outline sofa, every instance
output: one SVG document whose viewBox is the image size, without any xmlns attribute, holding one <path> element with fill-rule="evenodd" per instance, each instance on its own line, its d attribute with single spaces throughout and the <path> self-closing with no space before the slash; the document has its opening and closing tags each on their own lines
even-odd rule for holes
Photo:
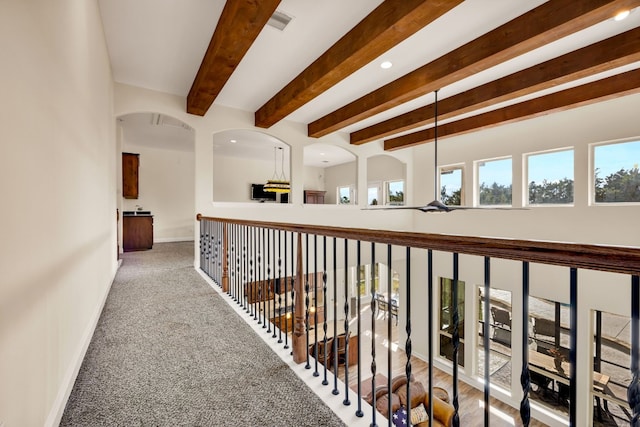
<svg viewBox="0 0 640 427">
<path fill-rule="evenodd" d="M 394 425 L 410 425 L 407 421 L 409 418 L 414 426 L 425 427 L 429 426 L 427 411 L 429 403 L 429 395 L 422 383 L 413 379 L 410 383 L 411 414 L 407 414 L 406 410 L 409 406 L 407 400 L 407 381 L 406 376 L 400 376 L 392 379 L 391 385 L 392 393 L 388 394 L 388 385 L 384 384 L 376 388 L 375 392 L 376 400 L 375 404 L 377 411 L 389 419 L 388 408 L 389 397 L 392 401 L 391 407 L 392 411 L 391 418 Z M 442 388 L 434 388 L 433 404 L 434 426 L 451 427 L 455 408 L 448 402 L 449 398 L 447 392 Z M 363 397 L 369 404 L 373 404 L 373 393 Z"/>
</svg>

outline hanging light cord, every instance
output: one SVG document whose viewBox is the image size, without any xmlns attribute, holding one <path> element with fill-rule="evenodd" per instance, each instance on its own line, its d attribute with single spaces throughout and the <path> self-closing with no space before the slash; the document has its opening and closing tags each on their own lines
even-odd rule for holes
<svg viewBox="0 0 640 427">
<path fill-rule="evenodd" d="M 278 179 L 277 168 L 277 147 L 274 147 L 274 169 L 273 180 L 277 180 Z"/>
<path fill-rule="evenodd" d="M 287 181 L 286 176 L 284 170 L 284 151 L 282 147 L 279 147 L 279 150 L 281 150 L 281 163 L 282 181 Z"/>
</svg>

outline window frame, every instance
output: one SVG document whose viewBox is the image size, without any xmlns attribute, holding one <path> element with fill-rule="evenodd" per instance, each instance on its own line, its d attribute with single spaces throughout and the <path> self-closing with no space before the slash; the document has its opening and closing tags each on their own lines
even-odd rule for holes
<svg viewBox="0 0 640 427">
<path fill-rule="evenodd" d="M 337 186 L 336 191 L 336 204 L 339 205 L 353 205 L 357 203 L 355 186 L 352 184 L 348 184 L 350 185 L 341 185 Z M 343 188 L 348 188 L 349 190 L 349 203 L 342 203 L 342 199 L 340 193 L 341 189 L 345 189 Z"/>
<path fill-rule="evenodd" d="M 479 160 L 474 160 L 474 176 L 475 180 L 474 191 L 474 206 L 490 208 L 493 207 L 513 207 L 513 183 L 514 179 L 513 172 L 513 157 L 514 156 L 510 155 L 503 156 L 490 158 Z M 487 163 L 497 161 L 507 160 L 511 160 L 511 203 L 507 204 L 492 204 L 494 205 L 482 204 L 480 202 L 480 187 L 482 183 L 480 181 L 480 167 Z"/>
<path fill-rule="evenodd" d="M 394 180 L 384 181 L 383 189 L 384 197 L 384 204 L 387 205 L 397 206 L 401 206 L 405 205 L 406 199 L 406 179 L 396 179 Z M 397 202 L 390 202 L 390 192 L 389 188 L 392 183 L 397 183 L 399 182 L 403 183 L 402 184 L 403 201 L 399 203 Z"/>
<path fill-rule="evenodd" d="M 442 181 L 442 174 L 452 173 L 457 170 L 461 170 L 460 187 L 460 205 L 457 206 L 465 206 L 465 164 L 454 164 L 450 165 L 439 167 L 438 176 L 438 195 L 433 195 L 441 201 Z"/>
<path fill-rule="evenodd" d="M 369 206 L 373 206 L 380 205 L 383 200 L 383 187 L 382 182 L 378 181 L 374 181 L 376 182 L 369 182 L 367 186 L 367 205 Z M 375 205 L 370 203 L 369 198 L 369 191 L 373 189 L 375 188 L 377 193 L 377 197 L 373 200 L 377 200 L 377 203 Z"/>
<path fill-rule="evenodd" d="M 575 177 L 576 173 L 575 151 L 575 147 L 568 147 L 532 152 L 523 154 L 523 189 L 522 193 L 523 199 L 523 206 L 530 207 L 571 207 L 575 206 L 575 200 L 576 196 L 575 191 L 576 182 Z M 530 203 L 529 186 L 530 181 L 529 176 L 529 158 L 533 156 L 542 156 L 548 154 L 552 154 L 567 151 L 573 151 L 573 172 L 572 176 L 573 186 L 573 200 L 569 203 Z"/>
<path fill-rule="evenodd" d="M 601 147 L 609 145 L 632 143 L 640 143 L 640 137 L 633 137 L 624 139 L 600 142 L 589 144 L 589 184 L 588 182 L 589 190 L 588 192 L 589 196 L 589 206 L 636 206 L 640 205 L 640 201 L 604 202 L 596 202 L 596 178 L 595 174 L 596 168 L 596 163 L 595 152 L 597 147 Z"/>
</svg>

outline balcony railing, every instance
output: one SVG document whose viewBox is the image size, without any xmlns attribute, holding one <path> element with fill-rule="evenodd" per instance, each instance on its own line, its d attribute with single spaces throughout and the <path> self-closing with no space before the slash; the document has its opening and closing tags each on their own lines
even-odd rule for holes
<svg viewBox="0 0 640 427">
<path fill-rule="evenodd" d="M 484 352 L 483 375 L 484 425 L 489 426 L 493 390 L 489 364 L 491 349 L 491 327 L 502 332 L 501 343 L 513 347 L 513 366 L 520 369 L 520 390 L 511 395 L 518 399 L 520 423 L 530 425 L 532 384 L 540 387 L 540 376 L 558 385 L 558 396 L 564 395 L 568 404 L 568 423 L 573 426 L 579 425 L 587 398 L 623 406 L 632 426 L 639 426 L 640 408 L 640 249 L 632 248 L 415 233 L 213 218 L 197 215 L 200 222 L 200 268 L 219 285 L 276 340 L 286 348 L 292 347 L 293 360 L 311 370 L 324 386 L 332 384 L 334 395 L 341 395 L 343 405 L 352 407 L 358 417 L 370 417 L 372 426 L 381 421 L 391 426 L 395 415 L 403 416 L 387 392 L 396 390 L 410 418 L 414 408 L 423 402 L 431 426 L 436 415 L 447 425 L 460 426 L 460 369 L 465 318 L 472 318 L 471 303 L 459 308 L 464 298 L 460 277 L 461 265 L 472 257 L 481 259 L 480 277 L 464 277 L 481 284 L 483 309 L 479 319 L 481 346 Z M 626 401 L 607 394 L 605 377 L 589 366 L 594 382 L 593 390 L 578 394 L 578 385 L 589 387 L 590 380 L 578 380 L 578 372 L 584 372 L 585 355 L 578 352 L 578 335 L 591 333 L 584 321 L 578 324 L 580 292 L 589 292 L 590 282 L 582 288 L 579 278 L 593 270 L 617 280 L 623 275 L 625 284 L 615 290 L 628 296 L 631 316 L 630 375 Z M 537 342 L 532 333 L 529 308 L 531 275 L 545 273 L 541 266 L 556 266 L 565 271 L 569 297 L 568 353 L 563 359 L 532 353 L 531 346 Z M 519 300 L 513 303 L 512 313 L 518 316 L 498 322 L 490 319 L 492 266 L 505 261 L 518 263 Z M 447 308 L 442 305 L 444 291 L 436 283 L 437 270 L 451 272 Z M 450 369 L 450 385 L 437 387 L 434 380 L 434 364 Z M 403 352 L 393 352 L 393 332 L 398 320 L 404 339 Z M 417 333 L 426 338 L 426 355 L 414 356 L 412 342 Z M 447 351 L 440 342 L 440 354 L 453 362 L 449 365 L 437 356 L 433 338 L 446 337 Z M 412 393 L 423 393 L 414 384 L 425 380 L 426 399 L 422 402 L 412 400 Z M 400 289 L 392 289 L 392 271 L 397 267 L 401 272 Z M 414 366 L 422 360 L 427 366 L 418 379 L 413 373 Z M 370 279 L 370 290 L 364 295 L 361 289 L 364 272 Z M 448 320 L 436 327 L 436 312 L 439 308 Z M 373 267 L 378 263 L 385 265 L 386 279 Z M 387 355 L 378 353 L 384 341 Z M 338 379 L 344 384 L 344 390 L 339 389 Z M 440 299 L 433 299 L 440 288 Z M 419 332 L 413 332 L 418 320 Z M 378 367 L 381 359 L 387 367 Z"/>
</svg>

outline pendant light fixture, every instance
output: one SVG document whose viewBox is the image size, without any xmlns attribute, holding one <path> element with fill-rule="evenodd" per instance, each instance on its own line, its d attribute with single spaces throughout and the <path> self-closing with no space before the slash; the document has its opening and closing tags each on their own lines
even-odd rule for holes
<svg viewBox="0 0 640 427">
<path fill-rule="evenodd" d="M 284 151 L 282 147 L 274 147 L 274 173 L 272 179 L 268 180 L 263 189 L 265 192 L 282 193 L 286 193 L 290 192 L 290 182 L 286 178 L 284 171 Z M 277 153 L 279 149 L 281 153 L 281 172 L 282 173 L 278 174 L 277 169 Z"/>
</svg>

